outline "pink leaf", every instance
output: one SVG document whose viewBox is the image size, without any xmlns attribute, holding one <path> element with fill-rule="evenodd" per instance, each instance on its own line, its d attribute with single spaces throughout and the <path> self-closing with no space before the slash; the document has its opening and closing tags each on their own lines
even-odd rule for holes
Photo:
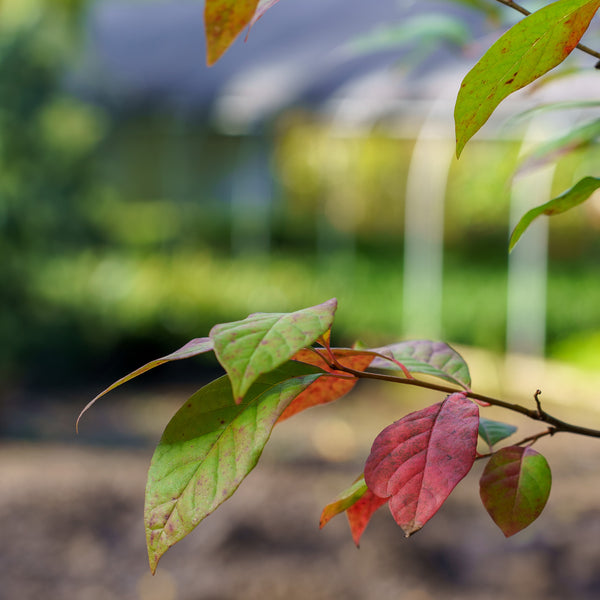
<svg viewBox="0 0 600 600">
<path fill-rule="evenodd" d="M 459 481 L 468 473 L 475 459 L 479 420 L 478 407 L 461 393 L 453 393 L 442 402 L 408 415 L 383 430 L 376 439 L 365 467 L 365 480 L 370 490 L 382 498 L 390 497 L 390 510 L 394 518 L 404 531 L 407 537 L 419 530 L 438 510 Z"/>
</svg>

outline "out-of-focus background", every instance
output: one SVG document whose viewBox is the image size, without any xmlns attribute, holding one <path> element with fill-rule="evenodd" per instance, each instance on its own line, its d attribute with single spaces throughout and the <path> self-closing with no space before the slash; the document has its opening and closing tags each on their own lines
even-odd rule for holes
<svg viewBox="0 0 600 600">
<path fill-rule="evenodd" d="M 426 529 L 407 542 L 388 515 L 377 515 L 356 552 L 341 517 L 321 532 L 316 529 L 321 508 L 357 475 L 375 434 L 392 420 L 439 398 L 435 394 L 368 385 L 335 406 L 314 410 L 278 428 L 261 464 L 232 500 L 164 558 L 156 578 L 147 576 L 142 520 L 144 477 L 153 448 L 169 418 L 189 394 L 220 372 L 214 359 L 203 357 L 162 367 L 109 396 L 87 415 L 76 437 L 73 424 L 80 408 L 103 387 L 149 360 L 168 353 L 220 322 L 240 319 L 255 311 L 288 311 L 339 298 L 334 343 L 379 345 L 412 337 L 442 339 L 456 345 L 470 363 L 475 389 L 526 404 L 539 386 L 548 410 L 566 419 L 600 427 L 597 399 L 600 338 L 600 196 L 557 218 L 536 223 L 508 258 L 507 237 L 519 216 L 589 174 L 598 176 L 598 146 L 572 141 L 566 153 L 554 143 L 570 129 L 594 124 L 600 83 L 588 56 L 572 56 L 568 74 L 512 96 L 468 146 L 459 162 L 453 156 L 452 107 L 461 79 L 497 34 L 517 18 L 479 0 L 467 3 L 334 0 L 288 0 L 277 5 L 210 70 L 204 64 L 203 3 L 193 0 L 1 0 L 0 19 L 0 509 L 6 539 L 0 550 L 0 598 L 152 599 L 313 598 L 597 598 L 600 588 L 598 442 L 561 437 L 539 444 L 554 469 L 555 488 L 542 519 L 521 534 L 506 542 L 477 503 L 477 473 L 473 473 Z M 561 101 L 562 110 L 531 110 Z M 536 430 L 521 422 L 523 436 Z M 491 410 L 490 417 L 515 419 Z M 600 42 L 590 31 L 589 46 Z"/>
</svg>

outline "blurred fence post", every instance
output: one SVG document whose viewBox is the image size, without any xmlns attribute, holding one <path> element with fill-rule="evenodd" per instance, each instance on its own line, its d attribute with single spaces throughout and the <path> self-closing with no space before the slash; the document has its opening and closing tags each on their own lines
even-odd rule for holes
<svg viewBox="0 0 600 600">
<path fill-rule="evenodd" d="M 516 353 L 544 356 L 545 348 L 546 324 L 547 266 L 548 244 L 548 220 L 543 218 L 532 223 L 509 256 L 508 267 L 506 343 L 507 354 Z M 545 166 L 517 176 L 513 182 L 511 190 L 510 213 L 510 233 L 514 229 L 520 218 L 530 209 L 551 199 L 552 184 L 556 165 L 552 163 Z M 520 152 L 521 156 L 530 150 L 534 142 L 543 141 L 547 136 L 548 128 L 544 128 L 542 120 L 533 119 L 525 134 Z"/>
<path fill-rule="evenodd" d="M 403 298 L 403 333 L 407 336 L 416 335 L 439 339 L 442 329 L 443 248 L 444 236 L 444 202 L 449 171 L 454 155 L 454 134 L 451 128 L 452 120 L 452 105 L 443 98 L 433 104 L 419 132 L 412 154 L 407 177 L 405 208 Z"/>
</svg>

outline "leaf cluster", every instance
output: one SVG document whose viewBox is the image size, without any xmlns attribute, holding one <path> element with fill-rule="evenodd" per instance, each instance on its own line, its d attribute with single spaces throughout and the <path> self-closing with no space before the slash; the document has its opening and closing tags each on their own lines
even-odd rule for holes
<svg viewBox="0 0 600 600">
<path fill-rule="evenodd" d="M 331 348 L 330 339 L 337 301 L 333 298 L 321 304 L 291 313 L 256 313 L 240 321 L 215 325 L 206 338 L 194 339 L 175 352 L 146 364 L 111 385 L 87 405 L 82 414 L 107 392 L 159 365 L 213 351 L 227 374 L 206 385 L 186 400 L 167 426 L 154 453 L 148 475 L 144 515 L 150 566 L 154 573 L 161 556 L 229 498 L 256 465 L 272 431 L 277 424 L 309 408 L 333 402 L 350 392 L 361 378 L 375 378 L 448 392 L 445 400 L 409 414 L 384 429 L 374 441 L 362 473 L 340 496 L 324 508 L 320 521 L 321 528 L 335 515 L 346 512 L 354 541 L 357 545 L 373 513 L 385 505 L 408 537 L 423 527 L 437 512 L 456 485 L 468 474 L 477 458 L 488 458 L 481 482 L 481 501 L 506 536 L 519 532 L 539 516 L 549 495 L 551 476 L 545 459 L 529 447 L 534 441 L 557 430 L 574 430 L 543 412 L 515 406 L 472 392 L 469 369 L 463 358 L 447 344 L 425 340 L 402 342 L 378 348 Z M 479 417 L 479 409 L 494 403 L 550 423 L 553 427 L 521 442 L 495 450 L 495 446 L 516 432 L 513 426 Z M 478 435 L 490 448 L 490 453 L 482 456 L 477 450 Z M 427 375 L 430 379 L 416 379 L 415 374 Z"/>
<path fill-rule="evenodd" d="M 336 515 L 345 511 L 356 545 L 374 512 L 386 505 L 407 537 L 421 529 L 437 512 L 451 492 L 479 459 L 487 460 L 480 482 L 480 495 L 485 508 L 506 537 L 513 535 L 532 523 L 542 512 L 550 493 L 551 475 L 547 460 L 530 446 L 540 439 L 561 431 L 600 438 L 600 431 L 563 422 L 543 411 L 537 392 L 535 410 L 472 392 L 468 366 L 460 355 L 445 343 L 422 340 L 398 343 L 376 348 L 333 348 L 329 342 L 337 303 L 335 299 L 292 313 L 256 313 L 241 321 L 216 325 L 206 338 L 194 339 L 176 352 L 151 362 L 111 385 L 85 408 L 84 412 L 104 393 L 161 364 L 213 351 L 228 375 L 209 383 L 185 402 L 167 426 L 152 459 L 146 491 L 145 524 L 150 566 L 154 573 L 161 556 L 231 496 L 256 464 L 276 424 L 310 407 L 327 404 L 344 396 L 363 378 L 434 389 L 447 395 L 442 401 L 409 414 L 385 428 L 374 441 L 362 474 L 321 513 L 321 528 Z M 527 16 L 499 38 L 465 76 L 455 104 L 456 154 L 458 155 L 506 97 L 535 81 L 561 63 L 576 48 L 599 58 L 598 54 L 579 43 L 600 5 L 600 0 L 557 0 L 532 14 L 511 0 L 498 0 Z M 208 64 L 214 64 L 245 27 L 252 27 L 278 0 L 206 0 L 205 15 Z M 600 178 L 587 176 L 556 198 L 526 214 L 513 232 L 511 249 L 535 217 L 562 213 L 586 200 L 600 185 Z M 516 432 L 513 426 L 480 417 L 480 410 L 494 404 L 548 425 L 543 431 L 512 444 L 496 447 Z M 543 160 L 566 148 L 589 143 L 598 136 L 598 125 L 595 121 L 540 149 L 534 160 Z M 477 451 L 478 437 L 490 447 L 484 455 Z"/>
</svg>

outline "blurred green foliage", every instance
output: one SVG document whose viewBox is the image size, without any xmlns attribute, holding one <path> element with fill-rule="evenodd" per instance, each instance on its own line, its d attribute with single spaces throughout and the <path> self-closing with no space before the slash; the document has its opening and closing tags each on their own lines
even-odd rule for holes
<svg viewBox="0 0 600 600">
<path fill-rule="evenodd" d="M 4 342 L 0 347 L 0 373 L 5 376 L 26 367 L 38 348 L 49 346 L 48 323 L 52 311 L 46 311 L 44 300 L 33 293 L 27 273 L 43 259 L 71 254 L 93 239 L 93 230 L 85 217 L 86 206 L 91 200 L 91 159 L 96 146 L 103 135 L 105 120 L 98 110 L 64 94 L 62 82 L 66 64 L 78 42 L 75 34 L 80 2 L 70 1 L 39 2 L 11 0 L 3 3 L 2 23 L 0 27 L 0 252 L 3 258 L 0 264 L 1 289 L 0 294 L 0 332 Z M 57 322 L 55 334 L 60 335 L 60 326 Z"/>
</svg>

